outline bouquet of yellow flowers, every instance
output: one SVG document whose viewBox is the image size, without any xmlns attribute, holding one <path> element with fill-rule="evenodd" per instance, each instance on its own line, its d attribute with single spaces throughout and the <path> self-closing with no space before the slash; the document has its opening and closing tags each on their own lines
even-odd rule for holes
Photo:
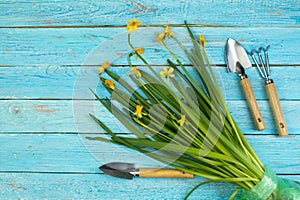
<svg viewBox="0 0 300 200">
<path fill-rule="evenodd" d="M 195 38 L 187 23 L 185 24 L 192 43 L 192 49 L 187 49 L 175 36 L 170 27 L 166 27 L 164 32 L 157 34 L 155 41 L 160 43 L 169 53 L 173 59 L 167 61 L 168 67 L 165 67 L 159 72 L 149 64 L 143 56 L 143 49 L 134 47 L 131 41 L 132 31 L 137 31 L 140 22 L 135 19 L 128 22 L 128 43 L 132 51 L 128 55 L 127 59 L 132 71 L 128 74 L 131 82 L 125 81 L 118 75 L 109 70 L 110 65 L 107 61 L 98 69 L 102 83 L 111 94 L 111 99 L 103 99 L 94 93 L 98 101 L 109 111 L 130 131 L 132 135 L 113 133 L 111 129 L 93 115 L 90 116 L 110 135 L 110 139 L 103 137 L 89 137 L 88 139 L 97 140 L 122 145 L 140 152 L 169 166 L 196 175 L 209 179 L 196 186 L 186 197 L 187 198 L 194 189 L 206 183 L 213 182 L 226 182 L 239 186 L 232 194 L 230 199 L 300 199 L 300 187 L 299 183 L 277 177 L 275 173 L 264 166 L 249 144 L 228 110 L 205 51 L 205 38 L 200 34 L 199 41 Z M 192 69 L 182 64 L 178 57 L 166 43 L 167 39 L 172 41 L 180 48 L 192 65 Z M 151 73 L 133 66 L 132 61 L 134 55 L 147 66 Z M 100 75 L 105 73 L 111 78 L 105 79 Z"/>
</svg>

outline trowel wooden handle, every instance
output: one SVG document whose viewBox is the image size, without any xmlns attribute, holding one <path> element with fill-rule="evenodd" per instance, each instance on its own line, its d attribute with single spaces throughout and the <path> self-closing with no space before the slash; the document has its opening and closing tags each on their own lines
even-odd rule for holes
<svg viewBox="0 0 300 200">
<path fill-rule="evenodd" d="M 245 96 L 247 100 L 248 105 L 250 109 L 250 111 L 255 122 L 258 131 L 259 130 L 264 130 L 266 127 L 262 117 L 254 95 L 252 87 L 248 78 L 243 78 L 245 79 L 240 80 Z"/>
<path fill-rule="evenodd" d="M 194 175 L 192 174 L 186 173 L 180 170 L 173 169 L 169 169 L 151 168 L 140 168 L 139 171 L 139 177 L 150 178 L 194 178 Z"/>
<path fill-rule="evenodd" d="M 280 136 L 287 136 L 288 134 L 288 132 L 286 124 L 284 120 L 284 119 L 278 96 L 276 90 L 274 83 L 271 80 L 271 82 L 266 84 L 266 88 L 268 96 L 270 103 L 275 119 L 278 131 Z"/>
</svg>

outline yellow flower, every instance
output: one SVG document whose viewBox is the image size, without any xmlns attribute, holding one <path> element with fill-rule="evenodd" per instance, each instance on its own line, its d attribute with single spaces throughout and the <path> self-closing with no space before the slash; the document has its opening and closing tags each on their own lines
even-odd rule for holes
<svg viewBox="0 0 300 200">
<path fill-rule="evenodd" d="M 164 31 L 164 32 L 161 33 L 156 36 L 155 42 L 160 42 L 166 38 L 167 37 L 171 38 L 175 35 L 174 34 L 171 30 L 169 26 L 167 26 Z"/>
<path fill-rule="evenodd" d="M 140 47 L 139 47 L 135 49 L 135 52 L 139 54 L 143 54 L 144 53 L 144 49 Z"/>
<path fill-rule="evenodd" d="M 134 53 L 139 54 L 139 55 L 144 53 L 144 49 L 140 47 L 139 47 L 135 49 Z M 139 58 L 137 54 L 136 57 L 137 60 Z"/>
<path fill-rule="evenodd" d="M 199 36 L 199 42 L 202 48 L 204 48 L 205 45 L 206 47 L 206 42 L 204 37 L 201 33 Z"/>
<path fill-rule="evenodd" d="M 173 74 L 174 68 L 172 68 L 172 67 L 168 69 L 165 67 L 163 67 L 163 69 L 160 73 L 160 75 L 164 78 L 173 78 L 176 76 Z"/>
<path fill-rule="evenodd" d="M 106 86 L 113 90 L 115 89 L 114 81 L 112 80 L 105 80 L 104 82 Z"/>
<path fill-rule="evenodd" d="M 136 111 L 134 112 L 134 116 L 135 114 L 138 118 L 142 118 L 142 115 L 144 115 L 143 111 L 142 113 L 143 108 L 144 107 L 140 105 L 136 105 Z"/>
<path fill-rule="evenodd" d="M 138 29 L 138 26 L 142 23 L 136 20 L 138 19 L 134 18 L 133 21 L 128 20 L 128 26 L 127 24 L 126 28 L 129 34 L 130 33 L 134 30 L 135 31 L 139 30 Z"/>
<path fill-rule="evenodd" d="M 174 36 L 174 34 L 171 30 L 169 26 L 168 25 L 165 29 L 165 33 L 164 31 L 166 37 L 170 37 L 169 38 Z"/>
<path fill-rule="evenodd" d="M 141 77 L 141 73 L 140 72 L 137 68 L 138 67 L 132 67 L 131 69 L 134 71 L 129 73 L 130 74 L 135 74 L 137 78 L 140 78 Z"/>
<path fill-rule="evenodd" d="M 161 42 L 165 37 L 165 33 L 163 32 L 164 33 L 157 34 L 155 41 L 156 42 Z"/>
<path fill-rule="evenodd" d="M 101 65 L 103 66 L 98 67 L 97 70 L 99 74 L 103 73 L 105 70 L 106 69 L 110 67 L 110 65 L 108 61 L 106 61 Z"/>
<path fill-rule="evenodd" d="M 182 126 L 183 126 L 186 120 L 186 116 L 184 114 L 183 116 L 182 114 L 181 119 L 178 120 L 179 125 Z"/>
</svg>

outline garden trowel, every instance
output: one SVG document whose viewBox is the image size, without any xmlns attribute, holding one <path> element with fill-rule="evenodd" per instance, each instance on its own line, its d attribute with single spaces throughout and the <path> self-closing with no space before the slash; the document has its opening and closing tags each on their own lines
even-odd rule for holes
<svg viewBox="0 0 300 200">
<path fill-rule="evenodd" d="M 227 41 L 225 48 L 226 59 L 227 63 L 228 70 L 229 72 L 233 72 L 238 74 L 240 78 L 240 82 L 246 98 L 249 107 L 253 118 L 255 122 L 256 126 L 258 130 L 263 130 L 265 129 L 265 125 L 258 107 L 255 96 L 254 95 L 252 87 L 248 78 L 245 72 L 245 69 L 252 66 L 252 65 L 246 52 L 244 48 L 236 41 L 230 38 Z"/>
<path fill-rule="evenodd" d="M 115 177 L 127 179 L 133 179 L 134 176 L 136 176 L 144 178 L 194 178 L 193 174 L 186 173 L 180 170 L 172 169 L 152 168 L 141 168 L 137 169 L 135 168 L 133 163 L 116 162 L 112 162 L 101 166 L 101 167 L 98 168 L 104 172 L 104 173 Z"/>
</svg>

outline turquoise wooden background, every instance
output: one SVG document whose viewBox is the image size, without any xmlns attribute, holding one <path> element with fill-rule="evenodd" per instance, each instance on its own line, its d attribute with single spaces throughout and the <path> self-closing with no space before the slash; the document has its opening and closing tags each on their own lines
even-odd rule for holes
<svg viewBox="0 0 300 200">
<path fill-rule="evenodd" d="M 184 20 L 193 25 L 193 32 L 205 34 L 208 43 L 207 50 L 212 62 L 217 65 L 216 70 L 221 76 L 219 80 L 223 83 L 223 88 L 229 108 L 256 152 L 265 164 L 271 167 L 281 176 L 300 181 L 300 75 L 300 16 L 300 0 L 249 1 L 231 0 L 209 0 L 205 1 L 187 0 L 174 2 L 170 0 L 144 1 L 117 1 L 111 0 L 95 1 L 56 0 L 52 1 L 44 0 L 37 1 L 3 0 L 0 4 L 0 160 L 0 199 L 182 199 L 193 186 L 204 180 L 199 177 L 189 180 L 167 179 L 135 179 L 131 181 L 114 178 L 104 175 L 97 168 L 107 160 L 136 162 L 140 166 L 158 166 L 158 164 L 132 152 L 118 148 L 114 148 L 92 141 L 85 141 L 78 131 L 85 136 L 91 134 L 102 132 L 87 115 L 94 102 L 91 95 L 83 95 L 79 98 L 74 98 L 74 90 L 84 94 L 88 92 L 88 83 L 75 87 L 79 76 L 91 77 L 95 76 L 97 65 L 82 66 L 89 54 L 101 45 L 108 45 L 114 41 L 114 36 L 122 33 L 126 35 L 125 25 L 127 20 L 136 17 L 143 23 L 143 30 L 161 31 L 161 25 L 170 25 L 176 33 L 185 34 L 185 30 L 181 27 Z M 226 73 L 224 58 L 224 45 L 228 36 L 237 39 L 248 49 L 270 44 L 270 62 L 272 66 L 272 76 L 275 81 L 290 135 L 283 138 L 278 137 L 262 80 L 254 67 L 247 71 L 268 129 L 261 132 L 255 130 L 236 76 Z M 192 195 L 190 199 L 226 199 L 234 187 L 228 184 L 215 183 L 203 186 Z M 125 131 L 116 126 L 116 120 L 105 111 L 100 105 L 96 105 L 95 109 L 105 122 L 116 127 L 115 131 Z M 114 61 L 114 70 L 123 73 L 127 73 L 126 59 L 121 57 Z M 163 53 L 158 55 L 149 50 L 148 57 L 154 65 L 164 65 Z M 122 55 L 128 46 L 121 44 L 114 49 L 106 48 L 117 55 Z M 107 96 L 101 87 L 97 89 L 103 96 Z M 80 110 L 74 110 L 74 105 L 81 105 Z M 106 57 L 99 57 L 99 63 L 104 61 Z M 79 113 L 81 121 L 74 119 Z M 160 52 L 160 47 L 153 47 L 156 51 Z M 149 40 L 146 45 L 153 45 Z"/>
</svg>

